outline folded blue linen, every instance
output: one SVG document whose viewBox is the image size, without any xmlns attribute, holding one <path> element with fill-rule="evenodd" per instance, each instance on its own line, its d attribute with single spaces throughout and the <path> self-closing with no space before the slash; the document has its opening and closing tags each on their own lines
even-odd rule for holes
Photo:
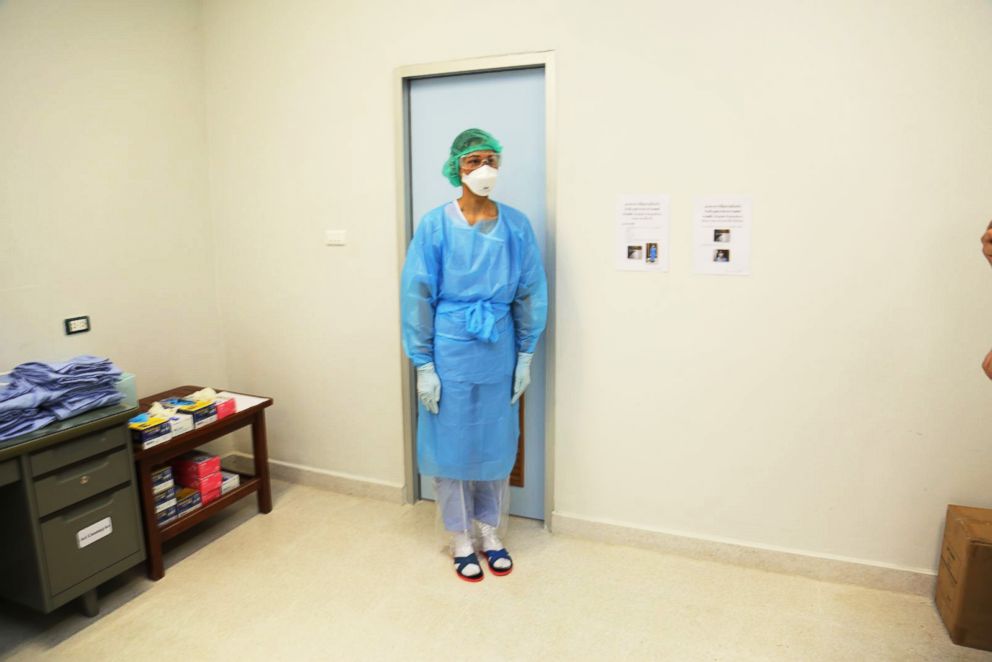
<svg viewBox="0 0 992 662">
<path fill-rule="evenodd" d="M 0 441 L 6 440 L 24 434 L 28 433 L 48 425 L 56 420 L 54 413 L 43 409 L 35 408 L 26 408 L 0 413 Z"/>
<path fill-rule="evenodd" d="M 123 398 L 123 393 L 113 388 L 94 391 L 85 391 L 61 398 L 45 405 L 45 409 L 51 412 L 59 420 L 64 420 L 97 408 L 119 403 Z"/>
<path fill-rule="evenodd" d="M 46 399 L 45 395 L 34 388 L 31 384 L 17 380 L 5 385 L 0 385 L 0 413 L 12 410 L 35 408 L 41 405 Z"/>
<path fill-rule="evenodd" d="M 45 363 L 41 362 L 26 362 L 16 367 L 11 374 L 15 379 L 23 380 L 36 385 L 67 387 L 73 385 L 82 385 L 99 383 L 108 379 L 116 379 L 122 375 L 122 371 L 118 368 L 108 359 L 92 356 L 82 355 L 64 362 Z"/>
</svg>

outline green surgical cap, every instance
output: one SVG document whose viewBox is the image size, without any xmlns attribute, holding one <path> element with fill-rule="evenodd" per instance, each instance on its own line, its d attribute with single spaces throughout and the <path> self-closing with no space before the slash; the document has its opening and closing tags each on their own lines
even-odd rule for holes
<svg viewBox="0 0 992 662">
<path fill-rule="evenodd" d="M 500 154 L 502 150 L 501 145 L 492 135 L 481 129 L 473 128 L 464 131 L 455 138 L 452 144 L 449 158 L 445 163 L 442 170 L 443 174 L 453 186 L 461 186 L 461 180 L 459 172 L 459 162 L 460 158 L 470 153 L 480 151 L 492 151 Z"/>
</svg>

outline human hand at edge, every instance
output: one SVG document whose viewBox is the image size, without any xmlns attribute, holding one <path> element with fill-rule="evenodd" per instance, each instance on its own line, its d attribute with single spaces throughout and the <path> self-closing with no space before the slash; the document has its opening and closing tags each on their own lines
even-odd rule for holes
<svg viewBox="0 0 992 662">
<path fill-rule="evenodd" d="M 983 370 L 988 378 L 992 380 L 992 350 L 986 356 L 982 364 Z"/>
<path fill-rule="evenodd" d="M 981 240 L 983 253 L 991 267 L 992 265 L 992 222 L 990 222 L 988 227 L 984 234 L 982 235 Z"/>
<path fill-rule="evenodd" d="M 438 414 L 439 410 L 439 404 L 441 393 L 441 382 L 435 370 L 433 362 L 417 367 L 417 383 L 416 385 L 418 397 L 428 411 L 433 414 Z"/>
<path fill-rule="evenodd" d="M 511 405 L 516 403 L 528 387 L 531 381 L 530 368 L 533 354 L 520 352 L 518 355 L 514 376 L 514 380 L 513 393 L 511 399 Z"/>
</svg>

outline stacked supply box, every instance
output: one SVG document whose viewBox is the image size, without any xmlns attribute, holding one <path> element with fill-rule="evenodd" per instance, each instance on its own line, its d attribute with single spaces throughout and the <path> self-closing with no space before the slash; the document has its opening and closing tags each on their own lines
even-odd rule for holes
<svg viewBox="0 0 992 662">
<path fill-rule="evenodd" d="M 172 430 L 172 436 L 175 437 L 194 429 L 194 423 L 192 415 L 180 412 L 179 410 L 168 419 Z"/>
<path fill-rule="evenodd" d="M 235 413 L 236 413 L 236 401 L 231 397 L 218 396 L 214 401 L 214 403 L 216 410 L 217 420 L 220 420 Z"/>
<path fill-rule="evenodd" d="M 152 471 L 151 475 L 155 502 L 156 519 L 159 527 L 164 526 L 176 520 L 178 516 L 174 483 L 171 467 L 165 466 Z"/>
<path fill-rule="evenodd" d="M 953 505 L 948 505 L 936 591 L 936 606 L 954 643 L 992 651 L 992 510 Z"/>
<path fill-rule="evenodd" d="M 221 495 L 226 494 L 240 486 L 240 475 L 233 472 L 221 471 L 222 478 L 221 489 Z"/>
<path fill-rule="evenodd" d="M 192 416 L 193 426 L 196 429 L 217 421 L 217 408 L 214 403 L 207 401 L 195 401 L 179 398 L 166 398 L 160 402 L 165 407 L 178 409 L 177 413 Z"/>
<path fill-rule="evenodd" d="M 178 517 L 183 517 L 201 507 L 200 493 L 194 488 L 181 487 L 176 492 L 176 508 Z"/>
<path fill-rule="evenodd" d="M 173 463 L 173 467 L 175 479 L 181 486 L 195 489 L 199 494 L 202 505 L 206 505 L 219 498 L 223 479 L 220 470 L 220 457 L 197 451 L 182 455 Z"/>
<path fill-rule="evenodd" d="M 166 442 L 172 439 L 172 431 L 170 423 L 164 418 L 141 415 L 130 420 L 129 427 L 133 441 L 143 449 L 147 449 Z"/>
</svg>

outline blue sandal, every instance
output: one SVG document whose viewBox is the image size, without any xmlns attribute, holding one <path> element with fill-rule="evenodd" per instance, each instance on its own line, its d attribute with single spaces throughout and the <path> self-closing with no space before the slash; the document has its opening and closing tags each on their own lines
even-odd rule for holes
<svg viewBox="0 0 992 662">
<path fill-rule="evenodd" d="M 475 583 L 484 580 L 484 574 L 481 569 L 481 565 L 475 553 L 464 556 L 453 558 L 457 576 L 461 579 L 468 582 Z M 478 565 L 480 569 L 477 575 L 467 575 L 463 573 L 466 567 L 472 564 Z"/>
<path fill-rule="evenodd" d="M 503 548 L 499 550 L 483 550 L 483 552 L 486 556 L 490 570 L 494 575 L 503 576 L 510 574 L 513 569 L 513 561 L 506 549 Z M 494 562 L 500 559 L 506 559 L 510 561 L 510 566 L 502 569 L 495 567 Z"/>
</svg>

